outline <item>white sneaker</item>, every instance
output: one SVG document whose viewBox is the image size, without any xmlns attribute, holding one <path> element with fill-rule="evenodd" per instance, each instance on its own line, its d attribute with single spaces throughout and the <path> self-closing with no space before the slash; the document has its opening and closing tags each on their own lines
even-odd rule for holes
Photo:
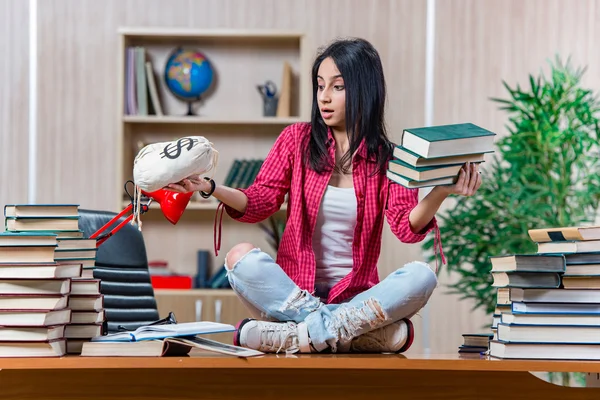
<svg viewBox="0 0 600 400">
<path fill-rule="evenodd" d="M 368 332 L 353 339 L 350 345 L 350 352 L 379 353 L 401 353 L 407 350 L 411 346 L 414 339 L 414 329 L 410 320 L 406 319 L 402 319 L 384 327 Z"/>
<path fill-rule="evenodd" d="M 241 321 L 236 328 L 236 332 L 234 336 L 234 344 L 240 346 L 268 353 L 278 353 L 281 351 L 288 353 L 310 353 L 311 351 L 307 327 L 305 323 L 297 324 L 293 322 L 274 322 L 260 321 L 248 318 Z"/>
</svg>

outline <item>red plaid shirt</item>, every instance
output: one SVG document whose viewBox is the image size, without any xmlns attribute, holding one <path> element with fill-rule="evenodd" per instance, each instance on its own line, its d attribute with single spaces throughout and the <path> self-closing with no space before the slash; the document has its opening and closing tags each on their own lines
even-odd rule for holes
<svg viewBox="0 0 600 400">
<path fill-rule="evenodd" d="M 225 210 L 231 217 L 241 222 L 254 223 L 264 220 L 278 210 L 289 192 L 286 227 L 277 253 L 277 262 L 290 278 L 302 289 L 314 292 L 316 265 L 312 244 L 312 234 L 314 230 L 321 201 L 332 173 L 319 174 L 304 165 L 303 140 L 310 134 L 311 126 L 307 123 L 298 123 L 285 128 L 274 144 L 253 184 L 242 191 L 248 196 L 247 209 L 243 214 L 225 205 Z M 422 241 L 431 229 L 436 228 L 436 239 L 440 238 L 435 217 L 421 233 L 414 233 L 409 224 L 409 213 L 418 204 L 418 189 L 408 189 L 391 181 L 383 174 L 370 175 L 376 166 L 375 160 L 366 158 L 366 148 L 362 143 L 353 159 L 352 170 L 354 187 L 357 200 L 357 217 L 352 246 L 353 270 L 331 289 L 326 303 L 339 303 L 368 289 L 379 282 L 377 264 L 381 249 L 382 231 L 385 215 L 392 231 L 399 240 L 406 243 L 414 243 Z M 330 131 L 328 144 L 330 157 L 334 161 L 335 149 L 333 137 Z"/>
</svg>

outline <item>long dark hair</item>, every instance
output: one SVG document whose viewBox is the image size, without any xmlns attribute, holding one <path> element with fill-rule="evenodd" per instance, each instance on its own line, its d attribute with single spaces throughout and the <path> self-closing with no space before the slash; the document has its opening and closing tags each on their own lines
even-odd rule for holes
<svg viewBox="0 0 600 400">
<path fill-rule="evenodd" d="M 387 163 L 394 147 L 387 137 L 384 118 L 384 113 L 386 97 L 386 87 L 381 60 L 377 51 L 368 41 L 358 38 L 337 40 L 319 53 L 312 67 L 312 75 L 313 97 L 311 120 L 312 129 L 306 152 L 306 161 L 312 170 L 321 173 L 332 169 L 347 173 L 351 165 L 351 158 L 364 139 L 368 158 L 374 156 L 377 161 L 377 168 L 374 172 L 386 173 Z M 341 74 L 344 81 L 346 100 L 345 118 L 347 131 L 349 139 L 349 150 L 341 159 L 338 166 L 330 159 L 326 144 L 328 136 L 328 128 L 321 116 L 317 93 L 318 88 L 317 77 L 320 65 L 327 57 L 331 57 Z"/>
</svg>

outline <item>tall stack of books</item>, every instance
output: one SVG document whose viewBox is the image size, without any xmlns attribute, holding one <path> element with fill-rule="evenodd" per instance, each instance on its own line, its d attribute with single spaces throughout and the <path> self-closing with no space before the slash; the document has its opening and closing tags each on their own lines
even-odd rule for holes
<svg viewBox="0 0 600 400">
<path fill-rule="evenodd" d="M 530 238 L 539 245 L 537 254 L 491 257 L 494 286 L 498 287 L 499 319 L 495 317 L 496 331 L 490 345 L 490 356 L 498 358 L 600 360 L 600 227 L 561 227 L 548 229 L 534 229 L 529 231 Z"/>
<path fill-rule="evenodd" d="M 495 134 L 485 129 L 470 123 L 458 124 L 406 129 L 403 132 L 393 152 L 394 158 L 389 162 L 387 174 L 388 178 L 408 188 L 415 188 L 455 184 L 463 164 L 468 163 L 483 163 L 485 153 L 493 152 Z"/>
<path fill-rule="evenodd" d="M 96 241 L 84 238 L 79 226 L 78 204 L 17 204 L 4 206 L 5 232 L 0 233 L 0 287 L 4 284 L 7 290 L 0 289 L 0 299 L 8 299 L 7 295 L 16 296 L 10 308 L 0 305 L 1 312 L 8 312 L 31 329 L 47 332 L 45 336 L 36 335 L 36 342 L 28 342 L 29 351 L 15 348 L 14 343 L 5 345 L 5 352 L 0 344 L 0 356 L 60 356 L 70 351 L 72 344 L 101 334 L 104 318 L 104 310 L 96 305 L 103 302 L 99 293 L 100 281 L 92 278 L 96 252 Z M 35 316 L 22 314 L 26 300 L 30 302 L 37 298 Z M 93 302 L 95 315 L 88 315 L 89 305 Z M 40 295 L 46 296 L 44 302 L 38 299 Z M 88 299 L 92 292 L 94 301 Z"/>
</svg>

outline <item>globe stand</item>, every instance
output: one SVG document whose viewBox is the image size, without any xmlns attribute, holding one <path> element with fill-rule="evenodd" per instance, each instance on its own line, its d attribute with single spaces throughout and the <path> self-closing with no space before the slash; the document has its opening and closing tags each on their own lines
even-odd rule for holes
<svg viewBox="0 0 600 400">
<path fill-rule="evenodd" d="M 188 105 L 188 111 L 186 115 L 187 116 L 194 116 L 195 114 L 193 112 L 192 108 L 193 102 L 189 102 L 187 103 Z"/>
<path fill-rule="evenodd" d="M 193 112 L 193 104 L 196 102 L 200 101 L 200 97 L 197 98 L 193 100 L 187 100 L 188 109 L 187 114 L 184 115 L 186 116 L 196 116 L 198 115 Z"/>
</svg>

